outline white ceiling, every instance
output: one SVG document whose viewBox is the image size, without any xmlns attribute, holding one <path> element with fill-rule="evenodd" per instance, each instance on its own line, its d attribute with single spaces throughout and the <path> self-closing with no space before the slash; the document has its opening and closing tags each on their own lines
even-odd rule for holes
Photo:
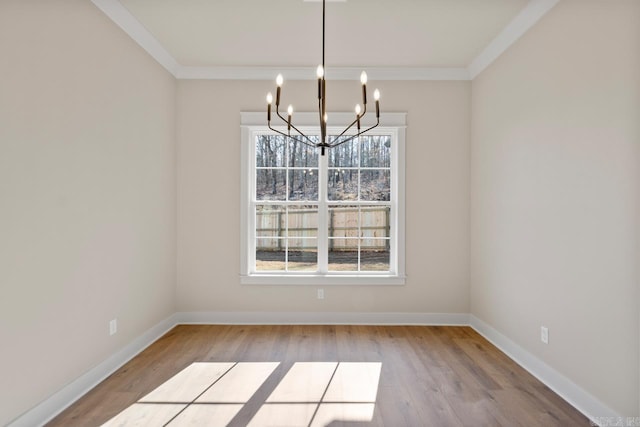
<svg viewBox="0 0 640 427">
<path fill-rule="evenodd" d="M 548 11 L 558 0 L 349 0 L 326 2 L 326 67 L 344 71 L 344 78 L 352 78 L 356 71 L 366 67 L 377 78 L 467 79 L 472 78 Z M 92 1 L 178 78 L 206 77 L 213 78 L 259 78 L 263 72 L 271 77 L 274 69 L 297 70 L 300 78 L 322 61 L 322 3 L 298 0 L 94 0 Z"/>
</svg>

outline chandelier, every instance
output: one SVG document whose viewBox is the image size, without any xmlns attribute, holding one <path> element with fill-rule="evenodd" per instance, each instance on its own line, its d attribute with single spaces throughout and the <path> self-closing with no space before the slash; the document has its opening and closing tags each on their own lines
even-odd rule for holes
<svg viewBox="0 0 640 427">
<path fill-rule="evenodd" d="M 374 95 L 376 114 L 376 124 L 361 131 L 361 120 L 367 112 L 367 75 L 365 71 L 361 72 L 360 80 L 362 87 L 362 106 L 356 103 L 355 110 L 355 119 L 337 136 L 328 137 L 326 128 L 328 119 L 326 108 L 326 100 L 327 96 L 325 74 L 325 0 L 323 0 L 322 21 L 322 64 L 317 67 L 318 101 L 318 108 L 320 128 L 320 142 L 315 142 L 293 125 L 293 108 L 290 104 L 287 109 L 287 118 L 283 117 L 279 110 L 282 86 L 284 81 L 282 74 L 278 75 L 276 79 L 277 86 L 276 90 L 275 109 L 276 115 L 287 125 L 287 133 L 271 127 L 271 112 L 273 100 L 272 92 L 267 94 L 267 120 L 269 129 L 277 133 L 296 141 L 321 150 L 321 155 L 325 156 L 325 149 L 332 148 L 345 143 L 371 130 L 379 125 L 379 104 L 380 92 L 375 88 Z M 352 127 L 356 125 L 356 133 L 345 135 Z M 292 135 L 292 128 L 295 133 Z"/>
</svg>

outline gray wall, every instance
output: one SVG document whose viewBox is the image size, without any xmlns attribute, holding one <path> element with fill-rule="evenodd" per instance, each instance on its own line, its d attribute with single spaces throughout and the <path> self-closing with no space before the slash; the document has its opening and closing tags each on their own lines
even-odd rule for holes
<svg viewBox="0 0 640 427">
<path fill-rule="evenodd" d="M 274 89 L 274 83 L 257 81 L 178 81 L 178 311 L 325 311 L 469 313 L 468 267 L 469 188 L 468 171 L 470 82 L 378 82 L 382 95 L 381 104 L 386 112 L 407 111 L 406 164 L 406 269 L 408 277 L 406 286 L 338 286 L 325 289 L 325 300 L 317 300 L 315 287 L 295 286 L 251 286 L 239 284 L 240 262 L 240 227 L 238 209 L 240 202 L 240 111 L 263 111 L 266 107 L 264 96 Z M 328 84 L 328 110 L 351 112 L 360 95 L 358 83 L 341 81 Z M 315 81 L 285 83 L 282 96 L 299 111 L 314 111 Z"/>
<path fill-rule="evenodd" d="M 562 0 L 544 18 L 472 83 L 471 211 L 471 312 L 623 415 L 639 415 L 638 406 L 638 243 L 640 175 L 640 1 Z M 549 345 L 540 343 L 540 326 L 549 327 Z"/>
<path fill-rule="evenodd" d="M 0 260 L 0 379 L 0 426 L 39 403 L 175 312 L 175 80 L 89 1 L 39 1 L 3 0 L 0 4 Z M 109 337 L 108 321 L 118 317 L 119 332 Z"/>
</svg>

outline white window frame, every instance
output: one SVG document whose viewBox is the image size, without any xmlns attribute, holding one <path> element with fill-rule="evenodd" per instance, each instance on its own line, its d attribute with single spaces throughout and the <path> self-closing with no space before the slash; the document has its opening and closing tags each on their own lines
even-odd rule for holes
<svg viewBox="0 0 640 427">
<path fill-rule="evenodd" d="M 261 284 L 272 285 L 405 285 L 405 149 L 406 113 L 380 113 L 380 125 L 370 134 L 391 135 L 395 145 L 391 160 L 391 213 L 390 217 L 392 233 L 390 241 L 391 253 L 390 266 L 393 270 L 389 272 L 257 272 L 251 271 L 251 266 L 255 264 L 255 200 L 255 143 L 257 134 L 272 133 L 265 124 L 266 112 L 241 112 L 241 185 L 240 244 L 241 250 L 240 283 L 251 285 Z M 319 133 L 317 123 L 318 118 L 317 113 L 297 112 L 295 116 L 296 125 L 301 131 L 313 134 Z M 331 126 L 328 126 L 328 134 L 340 133 L 353 119 L 353 113 L 329 113 Z M 326 242 L 321 237 L 322 233 L 319 229 L 318 244 L 318 257 L 326 248 Z M 323 200 L 323 195 L 319 194 L 319 209 L 331 203 Z M 372 114 L 363 120 L 362 127 L 372 124 Z M 323 170 L 320 162 L 326 162 L 327 156 L 322 158 L 319 154 L 319 170 Z M 320 222 L 319 228 L 325 226 Z M 325 178 L 320 174 L 319 179 Z"/>
</svg>

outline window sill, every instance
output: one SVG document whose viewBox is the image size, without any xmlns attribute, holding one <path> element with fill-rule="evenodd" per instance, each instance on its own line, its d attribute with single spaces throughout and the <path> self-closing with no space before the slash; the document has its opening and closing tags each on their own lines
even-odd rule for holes
<svg viewBox="0 0 640 427">
<path fill-rule="evenodd" d="M 333 275 L 289 275 L 267 274 L 253 274 L 249 275 L 240 275 L 240 283 L 244 285 L 377 285 L 404 285 L 406 276 L 402 275 L 380 275 L 376 274 L 366 275 Z"/>
</svg>

